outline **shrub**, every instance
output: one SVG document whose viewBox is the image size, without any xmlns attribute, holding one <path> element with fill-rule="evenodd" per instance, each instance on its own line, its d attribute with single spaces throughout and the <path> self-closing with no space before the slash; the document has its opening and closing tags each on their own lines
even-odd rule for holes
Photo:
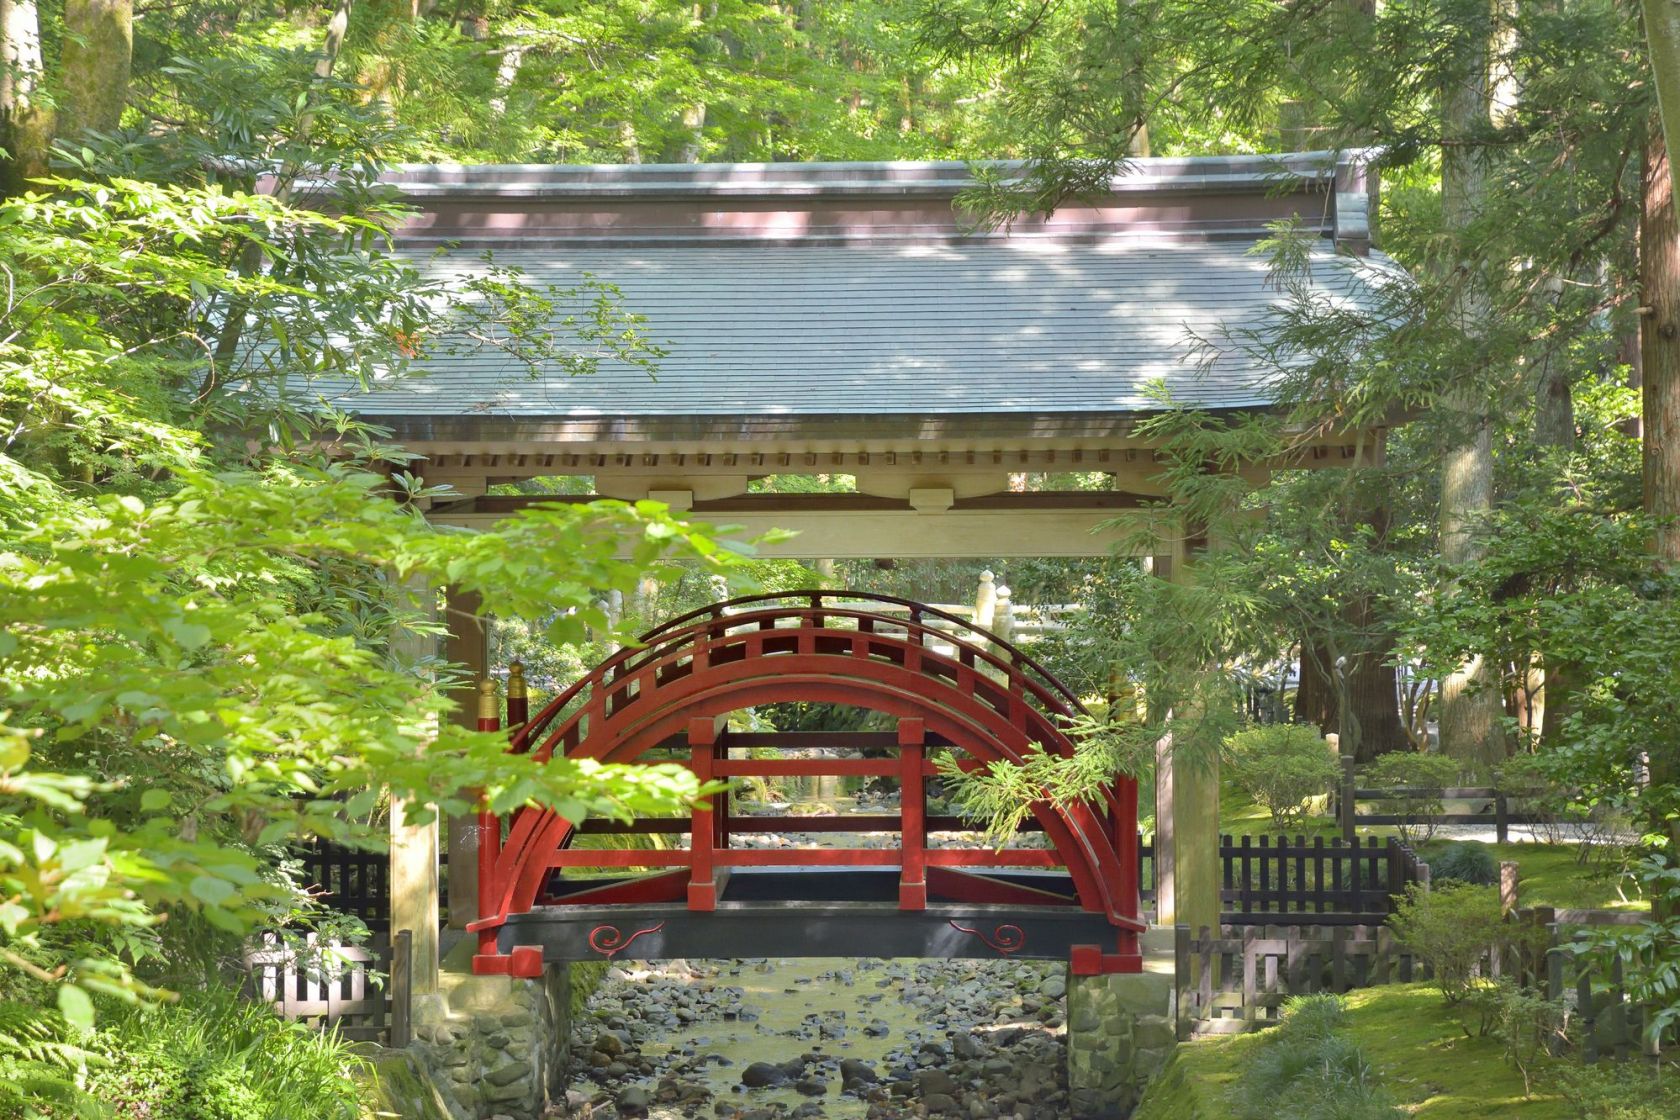
<svg viewBox="0 0 1680 1120">
<path fill-rule="evenodd" d="M 1440 884 L 1454 882 L 1482 886 L 1495 885 L 1499 878 L 1498 862 L 1493 852 L 1487 845 L 1474 841 L 1459 841 L 1451 844 L 1429 860 L 1433 882 Z"/>
<path fill-rule="evenodd" d="M 1268 809 L 1275 824 L 1284 831 L 1299 824 L 1310 798 L 1330 793 L 1338 778 L 1338 764 L 1326 743 L 1312 727 L 1292 724 L 1275 724 L 1249 728 L 1230 737 L 1226 742 L 1230 776 L 1244 792 Z"/>
<path fill-rule="evenodd" d="M 1390 920 L 1397 936 L 1430 970 L 1447 1003 L 1456 1005 L 1474 989 L 1484 959 L 1490 951 L 1502 951 L 1518 928 L 1505 923 L 1495 889 L 1461 883 L 1448 883 L 1431 890 L 1422 890 L 1414 883 Z"/>
<path fill-rule="evenodd" d="M 1532 1071 L 1550 1052 L 1553 1041 L 1564 1041 L 1566 1017 L 1563 1001 L 1547 999 L 1541 994 L 1502 978 L 1496 984 L 1476 990 L 1463 1002 L 1468 1021 L 1464 1025 L 1467 1034 L 1497 1038 L 1504 1044 L 1505 1059 L 1523 1075 L 1525 1095 L 1532 1095 Z"/>
<path fill-rule="evenodd" d="M 302 1024 L 281 1020 L 267 1007 L 220 989 L 193 994 L 178 1004 L 145 1009 L 122 1009 L 101 1017 L 98 1028 L 83 1044 L 108 1059 L 88 1076 L 86 1093 L 104 1106 L 112 1120 L 356 1120 L 361 1114 L 361 1090 L 354 1076 L 365 1064 L 338 1035 L 320 1034 Z"/>
<path fill-rule="evenodd" d="M 1342 1005 L 1335 996 L 1323 994 L 1294 999 L 1285 1005 L 1283 1020 L 1233 1086 L 1228 1101 L 1237 1120 L 1397 1120 L 1401 1115 L 1383 1090 L 1371 1064 L 1355 1042 L 1342 1033 Z"/>
<path fill-rule="evenodd" d="M 1391 752 L 1380 757 L 1366 768 L 1363 778 L 1377 788 L 1414 788 L 1436 791 L 1457 783 L 1461 773 L 1461 762 L 1444 755 L 1413 752 Z M 1445 807 L 1438 792 L 1401 798 L 1378 799 L 1377 805 L 1381 812 L 1402 817 L 1398 830 L 1402 840 L 1409 845 L 1425 843 L 1433 836 Z"/>
<path fill-rule="evenodd" d="M 1680 1083 L 1673 1076 L 1638 1063 L 1611 1063 L 1600 1066 L 1564 1066 L 1557 1071 L 1565 1097 L 1580 1120 L 1671 1120 L 1680 1114 Z"/>
</svg>

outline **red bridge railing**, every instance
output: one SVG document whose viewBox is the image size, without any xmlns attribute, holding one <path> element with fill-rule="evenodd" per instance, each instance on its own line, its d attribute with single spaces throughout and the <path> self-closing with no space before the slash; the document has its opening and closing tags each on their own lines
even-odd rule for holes
<svg viewBox="0 0 1680 1120">
<path fill-rule="evenodd" d="M 657 747 L 686 746 L 688 765 L 700 780 L 819 776 L 886 777 L 900 781 L 900 817 L 868 818 L 870 825 L 901 835 L 899 848 L 738 849 L 729 844 L 733 830 L 860 831 L 860 819 L 744 818 L 732 814 L 727 793 L 694 808 L 688 821 L 637 821 L 628 830 L 689 833 L 687 850 L 608 850 L 571 848 L 578 827 L 547 808 L 525 808 L 506 821 L 485 815 L 481 821 L 479 875 L 481 952 L 474 965 L 484 971 L 515 971 L 528 966 L 498 952 L 498 935 L 508 916 L 547 904 L 680 901 L 697 912 L 717 906 L 719 873 L 738 867 L 898 867 L 898 909 L 926 909 L 930 878 L 944 893 L 988 893 L 990 901 L 1044 903 L 1041 893 L 988 880 L 982 888 L 954 877 L 958 868 L 1061 868 L 1068 872 L 1079 908 L 1105 916 L 1121 938 L 1112 964 L 1135 957 L 1139 917 L 1135 782 L 1119 775 L 1098 804 L 1033 803 L 1032 817 L 1054 846 L 1050 849 L 963 849 L 929 846 L 930 827 L 958 824 L 926 817 L 926 782 L 939 771 L 928 755 L 929 746 L 950 747 L 963 768 L 1022 763 L 1035 750 L 1071 756 L 1067 725 L 1083 711 L 1074 695 L 1023 651 L 982 633 L 968 639 L 949 632 L 964 621 L 902 599 L 804 592 L 761 596 L 713 605 L 659 627 L 557 696 L 511 734 L 511 748 L 544 759 L 556 756 L 632 764 Z M 896 758 L 731 758 L 723 717 L 738 709 L 791 699 L 871 708 L 897 718 Z M 570 893 L 557 903 L 545 891 L 551 877 L 560 868 L 678 868 L 666 875 Z M 523 689 L 510 687 L 510 724 L 523 715 Z M 896 607 L 902 614 L 886 614 L 871 605 Z"/>
</svg>

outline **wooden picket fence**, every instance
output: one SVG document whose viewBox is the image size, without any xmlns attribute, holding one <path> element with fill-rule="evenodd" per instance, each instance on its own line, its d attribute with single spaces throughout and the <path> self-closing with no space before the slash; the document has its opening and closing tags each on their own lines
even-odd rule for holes
<svg viewBox="0 0 1680 1120">
<path fill-rule="evenodd" d="M 383 934 L 389 930 L 390 902 L 389 853 L 350 848 L 319 837 L 296 845 L 293 849 L 303 866 L 303 881 L 306 888 L 332 910 L 357 917 L 375 934 Z"/>
<path fill-rule="evenodd" d="M 1428 881 L 1429 866 L 1397 838 L 1354 838 L 1350 841 L 1323 838 L 1223 835 L 1219 843 L 1222 883 L 1222 923 L 1234 925 L 1296 924 L 1365 926 L 1380 925 L 1391 911 L 1394 897 L 1404 895 L 1409 884 Z M 1140 848 L 1142 892 L 1146 901 L 1155 898 L 1156 875 L 1153 844 L 1142 842 Z"/>
<path fill-rule="evenodd" d="M 282 945 L 273 935 L 245 955 L 249 995 L 271 1004 L 280 1015 L 325 1030 L 335 1030 L 350 1040 L 380 1042 L 393 1047 L 407 1046 L 411 1038 L 412 976 L 412 935 L 410 930 L 399 930 L 386 947 L 378 949 L 317 943 L 311 934 L 302 953 Z"/>
</svg>

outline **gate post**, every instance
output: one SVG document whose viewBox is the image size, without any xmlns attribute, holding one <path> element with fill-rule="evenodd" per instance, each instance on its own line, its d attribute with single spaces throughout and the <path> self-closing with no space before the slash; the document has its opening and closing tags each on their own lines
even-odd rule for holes
<svg viewBox="0 0 1680 1120">
<path fill-rule="evenodd" d="M 448 630 L 443 652 L 445 659 L 462 667 L 468 682 L 450 693 L 457 705 L 451 719 L 460 727 L 477 728 L 477 682 L 489 676 L 488 626 L 482 614 L 481 595 L 454 587 L 444 589 L 445 620 Z M 447 822 L 448 868 L 449 889 L 447 923 L 452 929 L 463 929 L 478 917 L 479 838 L 482 821 L 471 812 L 450 817 Z"/>
<path fill-rule="evenodd" d="M 923 768 L 925 753 L 925 724 L 921 718 L 903 718 L 898 721 L 898 739 L 900 755 L 901 871 L 899 894 L 899 910 L 922 910 L 926 908 L 927 892 L 925 873 L 926 824 L 925 779 Z"/>
</svg>

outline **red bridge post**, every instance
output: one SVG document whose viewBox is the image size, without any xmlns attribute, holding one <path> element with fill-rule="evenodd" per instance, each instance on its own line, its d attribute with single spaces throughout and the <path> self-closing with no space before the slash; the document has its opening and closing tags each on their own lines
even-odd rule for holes
<svg viewBox="0 0 1680 1120">
<path fill-rule="evenodd" d="M 712 911 L 716 909 L 717 893 L 715 857 L 717 807 L 713 802 L 700 802 L 693 810 L 691 816 L 691 840 L 690 879 L 687 892 L 688 909 L 696 911 Z M 714 775 L 715 748 L 718 744 L 718 721 L 711 718 L 692 718 L 688 724 L 691 769 L 702 784 L 712 781 Z"/>
<path fill-rule="evenodd" d="M 899 910 L 925 910 L 927 902 L 926 866 L 926 813 L 924 763 L 925 755 L 925 722 L 919 718 L 901 718 L 898 723 L 901 786 L 900 797 L 901 823 L 901 877 L 899 893 Z"/>
</svg>

